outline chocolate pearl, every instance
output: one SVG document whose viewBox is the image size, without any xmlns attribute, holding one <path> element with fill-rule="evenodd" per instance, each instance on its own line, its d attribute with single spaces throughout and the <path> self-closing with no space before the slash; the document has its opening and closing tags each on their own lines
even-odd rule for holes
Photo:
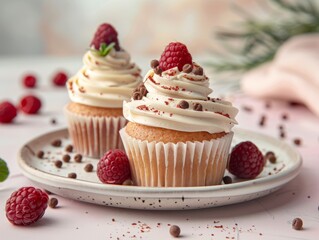
<svg viewBox="0 0 319 240">
<path fill-rule="evenodd" d="M 80 163 L 82 160 L 82 155 L 80 154 L 76 154 L 74 157 L 75 162 Z"/>
<path fill-rule="evenodd" d="M 194 74 L 197 75 L 203 75 L 203 68 L 201 67 L 197 67 L 196 69 L 195 67 Z"/>
<path fill-rule="evenodd" d="M 265 156 L 265 160 L 269 160 L 269 162 L 274 163 L 272 164 L 276 163 L 277 158 L 276 158 L 275 154 L 271 151 L 270 151 L 266 153 Z"/>
<path fill-rule="evenodd" d="M 44 153 L 43 151 L 38 151 L 37 153 L 37 157 L 41 159 L 43 159 Z"/>
<path fill-rule="evenodd" d="M 85 165 L 84 170 L 87 172 L 92 172 L 93 168 L 93 165 L 90 163 L 89 163 Z"/>
<path fill-rule="evenodd" d="M 58 140 L 55 140 L 50 144 L 55 147 L 60 147 L 62 142 L 60 141 L 62 140 L 56 139 Z"/>
<path fill-rule="evenodd" d="M 162 70 L 158 65 L 155 69 L 154 67 L 154 73 L 158 75 L 161 75 L 162 74 Z"/>
<path fill-rule="evenodd" d="M 182 71 L 186 73 L 190 73 L 192 70 L 192 65 L 190 64 L 185 64 L 183 67 Z"/>
<path fill-rule="evenodd" d="M 300 146 L 301 144 L 301 139 L 297 138 L 293 140 L 293 141 L 296 146 Z"/>
<path fill-rule="evenodd" d="M 71 157 L 69 156 L 71 155 L 65 154 L 65 156 L 64 154 L 62 158 L 64 162 L 69 162 Z"/>
<path fill-rule="evenodd" d="M 73 178 L 74 180 L 77 176 L 77 174 L 72 172 L 73 173 L 69 173 L 68 176 L 68 178 Z"/>
<path fill-rule="evenodd" d="M 141 100 L 143 96 L 142 95 L 139 91 L 135 91 L 135 93 L 134 91 L 132 96 L 133 100 Z"/>
<path fill-rule="evenodd" d="M 176 238 L 179 237 L 181 231 L 179 227 L 180 226 L 174 225 L 171 226 L 169 231 L 172 236 Z"/>
<path fill-rule="evenodd" d="M 150 64 L 151 68 L 155 69 L 158 65 L 159 67 L 159 61 L 155 59 L 153 60 L 152 60 Z"/>
<path fill-rule="evenodd" d="M 67 145 L 65 149 L 65 151 L 70 152 L 74 151 L 73 150 L 73 146 L 71 145 Z"/>
<path fill-rule="evenodd" d="M 49 203 L 49 207 L 52 208 L 56 208 L 58 204 L 58 199 L 56 198 L 50 198 Z"/>
<path fill-rule="evenodd" d="M 196 111 L 203 111 L 203 108 L 201 104 L 197 103 L 195 104 L 193 109 Z"/>
<path fill-rule="evenodd" d="M 57 168 L 61 168 L 63 163 L 61 162 L 63 161 L 58 160 L 57 159 L 54 163 Z"/>
<path fill-rule="evenodd" d="M 232 178 L 229 176 L 224 176 L 223 179 L 224 184 L 228 184 L 232 183 Z"/>
<path fill-rule="evenodd" d="M 293 218 L 292 227 L 296 230 L 301 230 L 303 225 L 303 221 L 299 218 L 295 218 L 294 220 Z"/>
<path fill-rule="evenodd" d="M 177 106 L 178 107 L 184 109 L 190 108 L 189 107 L 189 103 L 187 101 L 183 100 L 182 101 L 181 100 Z"/>
</svg>

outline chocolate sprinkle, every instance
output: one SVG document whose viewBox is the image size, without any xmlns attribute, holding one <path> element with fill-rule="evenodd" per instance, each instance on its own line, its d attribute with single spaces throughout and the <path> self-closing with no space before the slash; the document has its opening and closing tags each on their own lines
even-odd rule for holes
<svg viewBox="0 0 319 240">
<path fill-rule="evenodd" d="M 65 155 L 64 154 L 62 158 L 64 162 L 69 162 L 71 158 L 70 155 L 66 154 Z"/>
<path fill-rule="evenodd" d="M 187 101 L 183 100 L 182 101 L 181 100 L 177 106 L 178 108 L 185 109 L 189 108 L 189 103 Z"/>
<path fill-rule="evenodd" d="M 73 146 L 71 145 L 67 145 L 65 149 L 66 152 L 70 152 L 70 154 L 73 150 Z"/>
<path fill-rule="evenodd" d="M 224 184 L 228 184 L 232 183 L 232 178 L 229 176 L 224 176 L 223 179 Z"/>
<path fill-rule="evenodd" d="M 195 67 L 194 74 L 197 75 L 203 75 L 203 68 L 201 67 L 197 67 L 196 69 Z"/>
<path fill-rule="evenodd" d="M 74 157 L 74 161 L 78 163 L 80 163 L 82 160 L 82 155 L 80 154 L 76 154 Z"/>
<path fill-rule="evenodd" d="M 44 152 L 42 151 L 38 151 L 37 153 L 37 157 L 41 159 L 43 159 L 44 155 Z"/>
<path fill-rule="evenodd" d="M 61 141 L 60 139 L 56 139 L 58 140 L 55 140 L 50 144 L 55 147 L 60 147 L 62 142 Z"/>
<path fill-rule="evenodd" d="M 58 199 L 56 198 L 50 198 L 49 203 L 49 207 L 52 208 L 56 208 L 58 204 Z"/>
<path fill-rule="evenodd" d="M 54 163 L 57 168 L 61 168 L 63 163 L 61 162 L 63 161 L 58 160 L 57 159 Z"/>
<path fill-rule="evenodd" d="M 150 65 L 152 69 L 155 69 L 158 65 L 159 67 L 159 61 L 155 59 L 151 61 Z"/>
<path fill-rule="evenodd" d="M 197 103 L 195 104 L 193 109 L 196 111 L 203 111 L 203 108 L 201 104 L 199 103 Z"/>
<path fill-rule="evenodd" d="M 265 125 L 266 117 L 265 115 L 262 115 L 260 120 L 259 123 L 260 126 L 264 126 Z"/>
<path fill-rule="evenodd" d="M 69 173 L 68 176 L 68 178 L 73 178 L 74 180 L 77 176 L 77 174 L 72 172 L 73 173 Z"/>
<path fill-rule="evenodd" d="M 190 64 L 185 64 L 183 67 L 182 71 L 186 73 L 190 73 L 192 70 L 192 65 Z"/>
<path fill-rule="evenodd" d="M 92 172 L 93 168 L 93 165 L 90 163 L 89 163 L 85 165 L 84 170 L 87 172 Z"/>
<path fill-rule="evenodd" d="M 294 218 L 296 219 L 293 219 L 292 225 L 293 229 L 297 230 L 301 230 L 303 225 L 303 221 L 299 218 Z"/>
<path fill-rule="evenodd" d="M 169 231 L 171 235 L 172 236 L 176 238 L 179 237 L 181 231 L 179 227 L 180 226 L 174 225 L 172 225 L 169 230 Z"/>
</svg>

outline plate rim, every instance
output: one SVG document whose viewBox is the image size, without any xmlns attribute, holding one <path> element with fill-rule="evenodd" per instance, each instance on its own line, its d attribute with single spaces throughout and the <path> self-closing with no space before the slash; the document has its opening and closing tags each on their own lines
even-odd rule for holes
<svg viewBox="0 0 319 240">
<path fill-rule="evenodd" d="M 90 182 L 79 179 L 76 180 L 41 171 L 30 166 L 23 158 L 23 154 L 25 150 L 30 151 L 28 147 L 29 144 L 40 139 L 54 134 L 57 135 L 68 134 L 67 128 L 58 129 L 44 133 L 28 141 L 19 149 L 17 158 L 19 166 L 25 176 L 31 180 L 55 187 L 56 183 L 61 184 L 59 188 L 83 191 L 83 183 L 88 185 L 86 192 L 103 194 L 108 193 L 109 195 L 120 196 L 130 196 L 134 194 L 143 194 L 143 197 L 152 197 L 165 194 L 165 197 L 174 196 L 184 196 L 196 193 L 207 195 L 202 197 L 208 197 L 213 194 L 215 197 L 222 196 L 233 196 L 242 195 L 242 193 L 235 193 L 251 188 L 248 194 L 256 191 L 260 186 L 272 184 L 267 189 L 261 188 L 259 192 L 271 189 L 271 188 L 278 187 L 288 182 L 297 176 L 300 172 L 303 160 L 299 152 L 290 145 L 285 142 L 265 134 L 249 130 L 236 127 L 234 129 L 234 133 L 254 135 L 254 137 L 263 138 L 267 140 L 275 141 L 275 143 L 283 145 L 291 151 L 295 157 L 295 163 L 289 170 L 280 172 L 276 174 L 265 177 L 230 184 L 209 186 L 187 187 L 154 187 L 132 186 L 106 184 L 94 182 Z M 55 185 L 52 184 L 54 181 Z"/>
</svg>

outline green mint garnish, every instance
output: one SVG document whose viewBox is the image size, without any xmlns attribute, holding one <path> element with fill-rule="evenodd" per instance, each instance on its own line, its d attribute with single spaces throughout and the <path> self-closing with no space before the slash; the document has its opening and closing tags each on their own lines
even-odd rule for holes
<svg viewBox="0 0 319 240">
<path fill-rule="evenodd" d="M 6 180 L 9 174 L 9 170 L 5 161 L 0 158 L 0 182 L 2 182 Z"/>
<path fill-rule="evenodd" d="M 101 56 L 105 56 L 108 55 L 111 50 L 115 45 L 115 43 L 113 42 L 108 45 L 104 43 L 101 44 L 100 47 L 99 51 L 98 51 Z"/>
</svg>

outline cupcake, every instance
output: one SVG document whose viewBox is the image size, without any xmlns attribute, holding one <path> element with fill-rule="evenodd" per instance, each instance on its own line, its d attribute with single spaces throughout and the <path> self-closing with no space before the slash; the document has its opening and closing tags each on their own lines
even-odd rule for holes
<svg viewBox="0 0 319 240">
<path fill-rule="evenodd" d="M 141 70 L 135 64 L 130 61 L 130 56 L 125 50 L 121 48 L 118 39 L 116 30 L 110 24 L 104 23 L 97 30 L 91 44 L 90 48 L 85 54 L 83 58 L 83 66 L 76 75 L 69 79 L 67 83 L 67 88 L 71 102 L 66 105 L 64 109 L 68 122 L 69 133 L 74 145 L 75 150 L 83 155 L 95 158 L 100 158 L 107 150 L 115 148 L 122 149 L 123 145 L 119 134 L 119 130 L 124 127 L 127 121 L 123 116 L 122 109 L 123 101 L 130 99 L 133 91 L 143 79 L 140 74 Z"/>
<path fill-rule="evenodd" d="M 232 128 L 236 123 L 235 117 L 239 111 L 231 103 L 217 98 L 209 98 L 212 91 L 209 87 L 209 80 L 204 73 L 203 68 L 194 62 L 186 46 L 178 42 L 168 44 L 159 61 L 154 60 L 150 63 L 152 68 L 146 75 L 142 85 L 139 85 L 133 93 L 131 101 L 123 103 L 123 115 L 129 122 L 120 132 L 130 163 L 133 183 L 139 186 L 162 187 L 183 187 L 216 185 L 221 183 L 226 168 L 229 151 L 233 135 Z"/>
</svg>

